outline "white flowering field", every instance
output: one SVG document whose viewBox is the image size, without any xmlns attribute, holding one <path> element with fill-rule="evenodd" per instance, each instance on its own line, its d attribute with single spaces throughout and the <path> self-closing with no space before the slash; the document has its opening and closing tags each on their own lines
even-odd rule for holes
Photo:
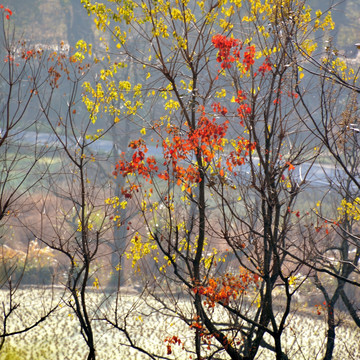
<svg viewBox="0 0 360 360">
<path fill-rule="evenodd" d="M 0 353 L 0 360 L 31 360 L 60 359 L 79 360 L 86 359 L 87 349 L 84 341 L 80 333 L 78 324 L 69 307 L 63 305 L 45 321 L 31 331 L 7 339 L 4 348 Z M 126 320 L 129 331 L 136 344 L 154 353 L 163 355 L 173 359 L 190 359 L 191 354 L 184 351 L 180 346 L 172 345 L 172 355 L 167 355 L 165 337 L 176 335 L 181 339 L 186 349 L 191 349 L 194 333 L 179 319 L 152 312 L 144 302 L 139 302 L 138 296 L 133 294 L 122 296 L 119 316 L 129 314 Z M 283 339 L 284 350 L 292 360 L 301 359 L 312 360 L 321 359 L 324 354 L 326 327 L 323 316 L 297 314 L 290 317 Z M 89 300 L 92 309 L 99 309 L 92 314 L 96 341 L 97 356 L 98 360 L 135 359 L 150 359 L 146 355 L 129 347 L 125 338 L 120 332 L 100 320 L 106 313 L 111 319 L 111 309 L 114 305 L 114 300 L 109 300 L 106 304 L 102 302 L 105 297 L 101 294 L 91 293 Z M 57 291 L 28 289 L 18 291 L 16 296 L 20 305 L 10 323 L 10 329 L 14 330 L 39 318 L 53 304 L 60 301 L 61 292 Z M 360 331 L 344 316 L 337 329 L 336 344 L 333 359 L 339 360 L 360 359 Z M 274 355 L 266 350 L 262 350 L 256 359 L 275 359 Z M 6 305 L 6 292 L 0 291 L 1 300 Z M 185 301 L 181 304 L 182 308 L 187 306 Z M 227 359 L 226 354 L 221 357 Z"/>
</svg>

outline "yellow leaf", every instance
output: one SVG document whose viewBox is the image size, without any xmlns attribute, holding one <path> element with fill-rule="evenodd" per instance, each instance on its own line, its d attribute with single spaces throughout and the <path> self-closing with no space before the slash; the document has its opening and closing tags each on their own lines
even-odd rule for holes
<svg viewBox="0 0 360 360">
<path fill-rule="evenodd" d="M 94 282 L 93 283 L 93 287 L 96 287 L 94 288 L 99 289 L 99 283 L 98 278 L 95 278 Z"/>
<path fill-rule="evenodd" d="M 295 284 L 296 277 L 294 276 L 290 276 L 289 280 L 289 284 L 290 286 L 294 284 Z"/>
</svg>

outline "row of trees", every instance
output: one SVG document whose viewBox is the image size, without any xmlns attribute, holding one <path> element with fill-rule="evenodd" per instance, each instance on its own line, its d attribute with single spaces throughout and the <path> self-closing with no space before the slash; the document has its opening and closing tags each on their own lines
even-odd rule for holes
<svg viewBox="0 0 360 360">
<path fill-rule="evenodd" d="M 276 359 L 287 359 L 294 355 L 283 343 L 283 336 L 296 310 L 296 298 L 309 283 L 323 294 L 327 325 L 325 359 L 333 358 L 339 305 L 350 314 L 356 325 L 360 324 L 358 306 L 353 295 L 358 287 L 360 246 L 357 228 L 359 201 L 357 98 L 359 91 L 357 73 L 334 53 L 329 35 L 334 27 L 330 12 L 312 11 L 304 1 L 287 0 L 199 2 L 131 1 L 101 4 L 83 0 L 84 9 L 93 16 L 98 30 L 103 32 L 101 48 L 80 40 L 71 55 L 62 44 L 56 51 L 45 51 L 16 40 L 9 19 L 12 10 L 3 9 L 3 45 L 4 52 L 1 128 L 1 146 L 3 169 L 1 173 L 1 225 L 20 223 L 29 239 L 36 239 L 58 256 L 58 265 L 64 275 L 53 280 L 63 285 L 64 294 L 61 298 L 78 319 L 82 335 L 89 349 L 87 359 L 96 359 L 94 321 L 103 321 L 124 334 L 124 342 L 151 358 L 170 358 L 174 344 L 183 345 L 183 351 L 200 360 L 206 358 L 256 359 L 261 349 L 270 350 Z M 152 297 L 152 310 L 176 317 L 194 331 L 193 341 L 187 343 L 180 335 L 167 338 L 167 356 L 138 345 L 127 325 L 128 313 L 119 313 L 122 287 L 126 282 L 125 271 L 131 265 L 143 285 L 142 296 Z M 16 333 L 8 331 L 8 323 L 19 304 L 11 301 L 26 272 L 30 250 L 21 266 L 18 258 L 8 258 L 8 227 L 3 237 L 2 287 L 8 289 L 9 302 L 4 308 L 2 340 Z M 116 296 L 115 306 L 89 305 L 89 284 Z M 52 142 L 26 145 L 25 136 L 39 137 L 39 130 L 51 134 Z M 15 332 L 29 331 L 58 308 L 56 304 L 46 309 L 35 322 Z M 99 269 L 110 257 L 114 275 L 107 284 Z M 26 205 L 38 214 L 36 219 L 25 216 Z M 112 144 L 111 153 L 100 150 L 108 143 Z M 99 118 L 106 128 L 99 129 L 96 124 Z"/>
</svg>

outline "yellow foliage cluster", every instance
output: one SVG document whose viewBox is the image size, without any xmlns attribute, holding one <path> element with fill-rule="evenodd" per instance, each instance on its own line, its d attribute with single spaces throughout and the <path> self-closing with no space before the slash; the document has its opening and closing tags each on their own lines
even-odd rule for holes
<svg viewBox="0 0 360 360">
<path fill-rule="evenodd" d="M 151 239 L 143 240 L 142 236 L 141 236 L 137 231 L 133 237 L 132 236 L 131 243 L 130 252 L 127 252 L 126 255 L 128 259 L 132 259 L 132 267 L 135 268 L 135 266 L 137 271 L 140 271 L 140 267 L 138 265 L 138 261 L 140 260 L 147 255 L 153 250 L 157 250 L 157 246 L 154 240 Z"/>
<path fill-rule="evenodd" d="M 287 29 L 296 28 L 298 46 L 305 57 L 310 56 L 317 49 L 317 44 L 310 34 L 314 31 L 321 30 L 326 31 L 335 28 L 330 12 L 324 14 L 319 10 L 314 12 L 300 0 L 222 0 L 216 3 L 201 1 L 196 1 L 190 5 L 189 0 L 167 0 L 147 1 L 125 0 L 118 1 L 110 0 L 111 6 L 87 0 L 81 0 L 88 13 L 95 15 L 95 24 L 99 30 L 105 32 L 108 28 L 112 29 L 112 38 L 118 49 L 126 49 L 126 42 L 130 41 L 132 32 L 136 31 L 151 34 L 154 41 L 148 41 L 149 56 L 142 60 L 144 69 L 149 69 L 144 75 L 144 83 L 150 82 L 153 74 L 151 69 L 156 68 L 159 60 L 171 63 L 181 52 L 185 56 L 186 62 L 191 62 L 196 54 L 197 48 L 190 48 L 192 32 L 207 31 L 209 39 L 218 32 L 231 30 L 239 19 L 237 15 L 241 14 L 242 26 L 246 31 L 246 37 L 241 39 L 244 46 L 260 42 L 262 46 L 257 46 L 256 59 L 265 58 L 280 51 L 284 45 L 280 33 L 286 33 Z M 109 113 L 119 122 L 119 117 L 136 115 L 143 106 L 142 98 L 143 84 L 132 85 L 129 79 L 116 83 L 114 76 L 120 68 L 127 67 L 125 63 L 117 62 L 112 63 L 108 54 L 109 66 L 100 72 L 101 82 L 94 87 L 89 83 L 85 83 L 83 100 L 94 122 L 101 113 Z M 151 86 L 146 96 L 159 96 L 167 100 L 172 97 L 174 91 L 179 90 L 171 88 L 174 84 L 168 84 L 163 90 L 157 91 Z M 178 101 L 169 101 L 164 103 L 164 108 L 171 115 L 181 110 Z M 80 58 L 86 53 L 91 54 L 91 46 L 82 41 L 78 45 Z M 192 90 L 192 83 L 186 84 L 184 80 L 179 78 L 176 86 L 186 91 L 190 94 Z M 244 64 L 240 61 L 236 64 L 240 76 L 250 76 L 250 72 L 244 71 Z M 164 46 L 170 50 L 169 57 L 164 60 L 161 48 Z M 219 90 L 215 96 L 223 98 L 226 94 L 225 90 Z M 278 39 L 274 42 L 267 39 L 274 39 L 273 33 L 277 33 Z M 341 65 L 335 63 L 334 67 L 344 70 Z M 102 37 L 107 50 L 109 46 Z M 257 93 L 254 87 L 252 94 Z M 220 73 L 225 76 L 225 70 Z"/>
<path fill-rule="evenodd" d="M 352 202 L 348 201 L 344 198 L 341 202 L 341 206 L 337 208 L 340 217 L 342 218 L 346 217 L 349 220 L 354 219 L 352 220 L 359 221 L 360 219 L 360 198 L 358 197 Z"/>
<path fill-rule="evenodd" d="M 330 69 L 330 71 L 338 76 L 343 80 L 348 82 L 356 80 L 357 78 L 355 74 L 354 69 L 348 66 L 348 65 L 343 58 L 337 57 L 332 60 L 325 58 L 322 60 L 325 65 Z"/>
<path fill-rule="evenodd" d="M 120 202 L 120 201 L 119 197 L 115 196 L 110 198 L 105 199 L 105 203 L 114 207 L 112 208 L 122 207 L 120 208 L 125 209 L 127 204 L 127 201 L 125 200 Z"/>
</svg>

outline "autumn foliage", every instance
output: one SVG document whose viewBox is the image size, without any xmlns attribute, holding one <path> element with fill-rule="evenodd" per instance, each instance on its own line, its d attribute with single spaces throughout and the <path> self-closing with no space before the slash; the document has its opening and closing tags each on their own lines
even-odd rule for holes
<svg viewBox="0 0 360 360">
<path fill-rule="evenodd" d="M 221 305 L 227 306 L 232 301 L 237 301 L 238 296 L 249 290 L 249 287 L 251 284 L 257 286 L 259 285 L 259 275 L 251 273 L 245 269 L 241 269 L 240 273 L 236 275 L 231 274 L 227 273 L 221 277 L 215 278 L 209 278 L 208 282 L 208 286 L 198 286 L 193 289 L 194 293 L 198 293 L 202 295 L 207 299 L 203 303 L 210 308 L 214 308 L 217 303 L 221 303 Z"/>
<path fill-rule="evenodd" d="M 88 14 L 93 16 L 97 31 L 106 33 L 96 45 L 80 40 L 68 54 L 63 43 L 55 50 L 47 51 L 19 42 L 19 50 L 9 48 L 3 62 L 10 73 L 24 64 L 32 69 L 29 96 L 39 102 L 41 117 L 61 148 L 62 173 L 49 173 L 55 166 L 52 159 L 42 164 L 48 173 L 41 177 L 41 186 L 65 200 L 61 206 L 50 204 L 50 196 L 44 195 L 41 219 L 52 223 L 51 236 L 41 231 L 38 240 L 63 255 L 68 263 L 64 301 L 80 323 L 82 337 L 89 349 L 88 360 L 94 360 L 97 354 L 94 321 L 101 321 L 121 334 L 126 344 L 152 359 L 177 357 L 202 360 L 208 358 L 255 359 L 267 351 L 279 360 L 300 355 L 283 342 L 289 331 L 295 332 L 291 325 L 302 286 L 312 281 L 325 298 L 312 308 L 315 314 L 326 314 L 328 327 L 326 359 L 331 358 L 335 328 L 334 307 L 339 298 L 351 308 L 344 287 L 357 266 L 360 257 L 353 226 L 359 219 L 359 198 L 346 193 L 336 210 L 336 217 L 329 219 L 318 204 L 312 208 L 304 194 L 311 185 L 312 168 L 321 157 L 323 145 L 352 180 L 357 181 L 334 148 L 343 146 L 345 152 L 350 130 L 357 129 L 355 120 L 349 121 L 350 110 L 336 117 L 332 104 L 337 101 L 331 88 L 332 102 L 326 98 L 328 86 L 348 84 L 349 79 L 355 83 L 358 79 L 325 49 L 326 57 L 317 54 L 318 31 L 324 30 L 326 37 L 334 27 L 330 13 L 314 12 L 301 1 L 285 0 L 164 1 L 160 0 L 96 2 L 81 0 Z M 131 318 L 142 301 L 151 311 L 183 322 L 191 336 L 169 332 L 162 339 L 163 352 L 158 354 L 131 339 Z M 112 256 L 111 285 L 116 301 L 104 291 L 111 307 L 87 301 L 89 283 L 95 292 L 103 289 L 99 263 Z M 127 312 L 123 308 L 123 285 L 138 283 L 142 292 Z M 322 70 L 323 80 L 319 106 L 307 105 L 317 100 L 312 74 Z M 111 153 L 96 152 L 94 144 L 105 138 L 112 141 Z M 331 278 L 334 295 L 324 287 L 321 271 Z M 12 11 L 0 5 L 5 25 L 11 19 Z M 335 133 L 323 136 L 319 120 L 327 132 L 335 118 L 343 119 L 331 127 Z M 340 236 L 344 244 L 331 247 L 330 236 Z M 45 204 L 56 212 L 55 220 L 48 215 Z M 36 76 L 38 62 L 44 74 L 40 81 Z M 71 91 L 63 93 L 63 84 L 69 84 Z M 341 262 L 334 258 L 341 252 Z M 144 322 L 139 315 L 135 321 Z M 59 100 L 59 108 L 52 103 Z"/>
</svg>

